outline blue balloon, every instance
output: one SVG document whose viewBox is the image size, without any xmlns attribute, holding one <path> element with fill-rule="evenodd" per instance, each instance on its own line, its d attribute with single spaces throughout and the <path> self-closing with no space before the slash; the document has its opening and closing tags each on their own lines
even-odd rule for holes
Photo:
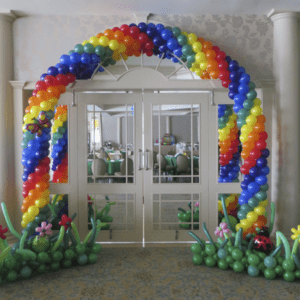
<svg viewBox="0 0 300 300">
<path fill-rule="evenodd" d="M 242 190 L 247 190 L 248 188 L 248 183 L 244 181 L 243 182 L 242 180 L 241 185 Z"/>
<path fill-rule="evenodd" d="M 238 160 L 238 158 L 239 160 L 240 155 L 238 151 L 237 153 L 233 154 L 233 159 Z M 237 164 L 238 164 L 238 162 L 237 160 Z"/>
<path fill-rule="evenodd" d="M 156 30 L 156 25 L 153 23 L 148 23 L 147 25 L 147 29 L 151 28 L 155 28 Z"/>
<path fill-rule="evenodd" d="M 252 196 L 250 192 L 249 191 L 249 190 L 243 190 L 240 195 L 240 198 L 244 199 L 248 199 L 247 200 L 251 198 Z M 248 184 L 248 189 L 249 189 L 249 185 Z M 252 184 L 251 182 L 250 184 Z"/>
<path fill-rule="evenodd" d="M 179 61 L 176 57 L 172 57 L 172 59 L 171 59 L 173 63 L 178 63 Z"/>
<path fill-rule="evenodd" d="M 141 32 L 146 32 L 147 26 L 147 24 L 143 22 L 142 22 L 138 24 L 138 28 L 139 28 Z"/>
<path fill-rule="evenodd" d="M 134 27 L 133 26 L 137 27 L 138 26 L 134 23 L 132 23 L 128 26 L 130 27 Z"/>
<path fill-rule="evenodd" d="M 80 71 L 80 67 L 79 63 L 75 64 L 71 64 L 69 68 L 70 72 L 76 75 L 77 73 L 78 75 Z"/>
<path fill-rule="evenodd" d="M 254 182 L 249 183 L 248 187 L 248 191 L 251 193 L 251 197 L 250 198 L 260 190 L 260 186 L 256 181 Z"/>
<path fill-rule="evenodd" d="M 219 177 L 218 179 L 218 183 L 223 183 L 223 178 Z"/>
<path fill-rule="evenodd" d="M 91 58 L 90 54 L 86 53 L 82 53 L 81 56 L 81 60 L 80 58 L 81 63 L 85 64 L 89 64 L 91 62 Z"/>
<path fill-rule="evenodd" d="M 171 38 L 173 37 L 173 33 L 172 31 L 168 29 L 163 29 L 165 30 L 161 31 L 161 37 L 166 41 L 167 41 Z"/>
<path fill-rule="evenodd" d="M 249 92 L 250 89 L 249 88 L 248 84 L 242 83 L 241 85 L 240 83 L 238 90 L 240 94 L 245 95 Z"/>
<path fill-rule="evenodd" d="M 62 64 L 64 64 L 69 66 L 71 63 L 69 55 L 65 54 L 63 54 L 60 58 L 61 65 Z"/>
<path fill-rule="evenodd" d="M 157 31 L 155 27 L 154 28 L 150 27 L 149 29 L 149 26 L 146 30 L 146 34 L 151 38 L 155 37 L 157 35 Z"/>
<path fill-rule="evenodd" d="M 246 73 L 242 74 L 242 75 L 239 81 L 241 84 L 248 84 L 250 81 L 250 75 Z"/>
<path fill-rule="evenodd" d="M 171 38 L 170 39 L 169 38 L 167 42 L 167 46 L 170 50 L 174 50 L 179 47 L 179 44 L 176 38 Z"/>
<path fill-rule="evenodd" d="M 228 97 L 231 99 L 234 99 L 235 94 L 237 93 L 231 91 L 228 93 Z"/>
<path fill-rule="evenodd" d="M 255 182 L 260 185 L 265 185 L 268 181 L 267 176 L 263 175 L 261 175 L 255 178 Z"/>
<path fill-rule="evenodd" d="M 99 56 L 97 54 L 93 53 L 92 55 L 91 53 L 92 62 L 95 64 L 99 64 L 101 60 Z"/>
<path fill-rule="evenodd" d="M 27 181 L 28 175 L 27 174 L 23 174 L 22 177 L 22 179 L 24 182 Z"/>
<path fill-rule="evenodd" d="M 266 175 L 268 175 L 270 172 L 270 170 L 268 166 L 265 167 L 260 170 L 261 172 L 261 174 Z"/>
<path fill-rule="evenodd" d="M 80 62 L 81 56 L 79 53 L 75 52 L 74 52 L 70 54 L 70 59 L 71 63 L 76 63 Z"/>
<path fill-rule="evenodd" d="M 223 178 L 223 183 L 232 182 L 232 180 L 227 177 Z"/>
<path fill-rule="evenodd" d="M 240 167 L 237 165 L 233 167 L 233 171 L 237 173 L 240 171 Z"/>
<path fill-rule="evenodd" d="M 44 81 L 45 77 L 49 74 L 45 73 L 41 75 L 40 78 L 41 81 Z"/>
<path fill-rule="evenodd" d="M 226 60 L 227 63 L 230 63 L 232 59 L 231 58 L 230 56 L 226 56 L 225 60 Z"/>
<path fill-rule="evenodd" d="M 237 104 L 242 105 L 245 100 L 247 99 L 246 96 L 240 93 L 238 95 L 237 93 L 234 97 L 234 101 L 236 105 Z"/>
<path fill-rule="evenodd" d="M 260 171 L 258 167 L 257 166 L 253 166 L 255 167 L 250 168 L 249 173 L 251 176 L 255 177 L 260 175 Z"/>
<path fill-rule="evenodd" d="M 61 74 L 67 74 L 69 71 L 69 66 L 65 64 L 60 64 L 60 66 L 58 68 L 58 73 Z"/>
<path fill-rule="evenodd" d="M 227 110 L 227 105 L 224 105 L 220 104 L 219 106 L 218 104 L 218 111 L 220 112 L 221 111 L 225 112 L 226 108 Z"/>
<path fill-rule="evenodd" d="M 225 114 L 225 112 L 220 112 L 222 113 L 218 112 L 218 118 L 220 118 L 224 116 Z"/>
<path fill-rule="evenodd" d="M 31 149 L 30 148 L 31 151 L 34 150 L 34 148 L 38 148 L 40 145 L 38 141 L 36 140 L 30 140 L 27 145 L 29 149 L 30 147 Z"/>
<path fill-rule="evenodd" d="M 238 92 L 238 88 L 239 84 L 236 82 L 230 82 L 228 86 L 229 91 L 233 91 L 237 93 Z"/>
<path fill-rule="evenodd" d="M 156 29 L 160 34 L 165 28 L 163 24 L 162 24 L 158 24 L 156 25 Z"/>
<path fill-rule="evenodd" d="M 38 160 L 35 159 L 35 158 L 31 158 L 27 160 L 27 165 L 30 169 L 30 167 L 34 167 L 35 169 L 36 165 L 37 167 L 39 163 Z"/>
<path fill-rule="evenodd" d="M 227 171 L 221 170 L 220 169 L 219 176 L 224 177 L 226 177 L 228 173 Z"/>
<path fill-rule="evenodd" d="M 174 55 L 175 55 L 180 58 L 183 54 L 182 51 L 182 47 L 178 47 L 173 51 Z"/>
<path fill-rule="evenodd" d="M 56 67 L 54 66 L 52 66 L 48 68 L 47 73 L 49 75 L 55 76 L 54 77 L 58 75 L 58 71 Z"/>
<path fill-rule="evenodd" d="M 159 51 L 162 52 L 166 52 L 168 49 L 167 45 L 165 44 L 160 46 L 159 47 Z"/>
<path fill-rule="evenodd" d="M 262 150 L 261 153 L 261 157 L 266 158 L 269 156 L 270 152 L 267 148 L 266 148 Z"/>
<path fill-rule="evenodd" d="M 243 110 L 243 108 L 242 104 L 234 104 L 233 109 L 233 111 L 237 114 L 242 108 Z"/>
<path fill-rule="evenodd" d="M 244 180 L 248 185 L 251 181 L 252 183 L 255 179 L 256 178 L 250 175 L 251 174 L 248 174 L 244 175 Z"/>
<path fill-rule="evenodd" d="M 248 200 L 239 198 L 238 202 L 241 206 L 248 203 Z M 239 211 L 237 215 L 238 218 L 240 219 L 244 219 L 246 216 L 246 214 L 240 211 Z"/>
<path fill-rule="evenodd" d="M 153 38 L 153 39 L 152 41 L 155 46 L 160 46 L 164 44 L 165 42 L 162 38 L 161 36 L 157 35 Z"/>
<path fill-rule="evenodd" d="M 238 174 L 237 172 L 232 172 L 232 171 L 228 173 L 228 177 L 233 180 L 237 178 Z"/>
<path fill-rule="evenodd" d="M 230 76 L 229 74 L 229 79 L 233 82 L 237 82 L 239 79 L 239 75 L 237 71 L 231 71 Z"/>
<path fill-rule="evenodd" d="M 245 73 L 245 68 L 243 67 L 239 67 L 238 72 L 242 74 Z"/>
<path fill-rule="evenodd" d="M 256 160 L 256 164 L 259 168 L 263 168 L 267 166 L 267 159 L 262 157 L 261 157 Z"/>
<path fill-rule="evenodd" d="M 231 60 L 229 63 L 228 70 L 231 71 L 238 71 L 239 67 L 239 65 L 237 61 L 235 60 Z"/>
</svg>

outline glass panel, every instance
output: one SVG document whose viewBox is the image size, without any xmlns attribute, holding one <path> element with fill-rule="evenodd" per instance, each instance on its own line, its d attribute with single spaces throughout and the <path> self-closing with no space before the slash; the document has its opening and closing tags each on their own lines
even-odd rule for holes
<svg viewBox="0 0 300 300">
<path fill-rule="evenodd" d="M 50 149 L 48 156 L 51 162 L 50 175 L 50 182 L 57 183 L 68 183 L 68 161 L 67 157 L 68 149 L 68 105 L 61 105 L 56 107 L 54 117 L 51 121 L 51 130 L 50 132 L 51 136 L 51 140 L 49 141 Z M 43 142 L 48 145 L 48 142 Z M 41 153 L 44 151 L 38 151 Z"/>
<path fill-rule="evenodd" d="M 94 195 L 88 195 L 88 219 L 89 229 L 91 229 L 92 225 L 90 221 L 91 216 L 94 216 L 102 222 L 107 224 L 100 230 L 107 230 L 111 229 L 116 230 L 134 230 L 134 226 L 131 225 L 135 223 L 135 194 L 96 194 Z"/>
<path fill-rule="evenodd" d="M 71 217 L 73 216 L 69 216 L 68 205 L 68 195 L 66 194 L 50 194 L 50 204 L 52 207 L 52 208 L 56 214 L 56 217 L 53 218 L 52 214 L 51 216 L 52 230 L 60 230 L 61 225 L 60 227 L 59 223 L 61 220 L 62 215 L 68 215 L 66 216 Z"/>
<path fill-rule="evenodd" d="M 159 195 L 155 194 L 153 197 L 153 225 L 154 230 L 161 230 L 180 230 L 191 229 L 193 223 L 193 229 L 199 229 L 199 212 L 200 206 L 199 201 L 199 194 L 193 194 L 193 201 L 191 201 L 191 194 L 161 194 L 161 198 L 159 201 Z"/>
<path fill-rule="evenodd" d="M 218 105 L 218 118 L 219 148 L 219 174 L 218 183 L 239 182 L 239 174 L 240 169 L 239 165 L 240 159 L 240 154 L 241 150 L 239 146 L 239 130 L 236 122 L 237 118 L 233 110 L 233 105 Z"/>
<path fill-rule="evenodd" d="M 88 183 L 134 183 L 134 165 L 134 127 L 134 105 L 130 104 L 126 105 L 113 105 L 103 104 L 101 105 L 87 105 L 87 125 L 88 135 L 87 133 L 88 142 L 87 175 L 92 177 L 88 178 Z M 126 175 L 131 176 L 126 179 Z"/>
</svg>

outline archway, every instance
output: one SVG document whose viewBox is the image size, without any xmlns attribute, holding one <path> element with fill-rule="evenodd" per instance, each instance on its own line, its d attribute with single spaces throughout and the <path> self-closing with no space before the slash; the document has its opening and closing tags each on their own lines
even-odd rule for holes
<svg viewBox="0 0 300 300">
<path fill-rule="evenodd" d="M 265 209 L 268 203 L 266 197 L 268 168 L 267 163 L 269 151 L 266 147 L 267 134 L 264 130 L 265 117 L 262 113 L 261 102 L 257 97 L 254 83 L 250 81 L 250 75 L 246 73 L 244 68 L 239 66 L 238 62 L 233 60 L 217 47 L 192 33 L 188 34 L 176 27 L 172 28 L 151 24 L 142 23 L 138 24 L 123 25 L 118 28 L 108 29 L 75 46 L 69 53 L 61 56 L 60 63 L 55 66 L 51 66 L 36 84 L 36 88 L 28 102 L 23 128 L 24 135 L 22 164 L 24 165 L 23 183 L 23 192 L 24 200 L 22 208 L 23 216 L 21 225 L 25 228 L 49 202 L 49 152 L 50 127 L 49 120 L 55 119 L 52 129 L 56 137 L 57 146 L 54 150 L 56 156 L 54 160 L 55 171 L 62 176 L 56 180 L 63 182 L 67 180 L 66 161 L 67 150 L 63 141 L 65 139 L 63 126 L 66 119 L 63 108 L 58 108 L 54 118 L 54 110 L 60 96 L 66 90 L 66 86 L 76 80 L 85 80 L 93 77 L 97 71 L 104 72 L 103 66 L 114 65 L 116 61 L 123 59 L 127 60 L 128 56 L 140 56 L 143 52 L 148 56 L 154 55 L 164 59 L 170 59 L 175 63 L 183 64 L 202 79 L 220 79 L 224 87 L 229 89 L 228 97 L 234 100 L 233 111 L 225 106 L 219 106 L 219 129 L 220 163 L 221 167 L 220 182 L 229 182 L 235 179 L 238 173 L 237 167 L 233 172 L 230 166 L 237 166 L 238 156 L 237 132 L 241 131 L 240 139 L 243 149 L 241 155 L 245 162 L 239 170 L 245 175 L 241 186 L 243 190 L 238 200 L 241 207 L 241 221 L 233 231 L 243 228 L 244 234 L 254 233 L 257 226 L 261 227 L 266 224 Z"/>
</svg>

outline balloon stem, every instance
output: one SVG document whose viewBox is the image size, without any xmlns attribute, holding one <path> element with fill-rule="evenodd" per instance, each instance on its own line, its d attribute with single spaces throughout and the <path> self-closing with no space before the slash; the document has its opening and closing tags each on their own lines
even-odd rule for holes
<svg viewBox="0 0 300 300">
<path fill-rule="evenodd" d="M 7 211 L 6 205 L 3 201 L 1 204 L 1 205 L 4 216 L 8 227 L 11 232 L 14 236 L 20 240 L 21 239 L 21 235 L 15 230 L 11 222 Z"/>
</svg>

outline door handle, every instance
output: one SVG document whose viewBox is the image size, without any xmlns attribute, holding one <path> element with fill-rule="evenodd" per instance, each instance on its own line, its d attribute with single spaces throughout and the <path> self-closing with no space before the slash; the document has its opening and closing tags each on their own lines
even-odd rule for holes
<svg viewBox="0 0 300 300">
<path fill-rule="evenodd" d="M 137 151 L 139 152 L 138 157 L 138 161 L 139 165 L 138 170 L 141 170 L 142 169 L 141 164 L 141 160 L 142 150 L 140 149 Z"/>
<path fill-rule="evenodd" d="M 145 170 L 149 170 L 148 163 L 148 155 L 149 151 L 147 148 L 145 151 L 145 162 L 146 160 L 145 166 Z"/>
</svg>

